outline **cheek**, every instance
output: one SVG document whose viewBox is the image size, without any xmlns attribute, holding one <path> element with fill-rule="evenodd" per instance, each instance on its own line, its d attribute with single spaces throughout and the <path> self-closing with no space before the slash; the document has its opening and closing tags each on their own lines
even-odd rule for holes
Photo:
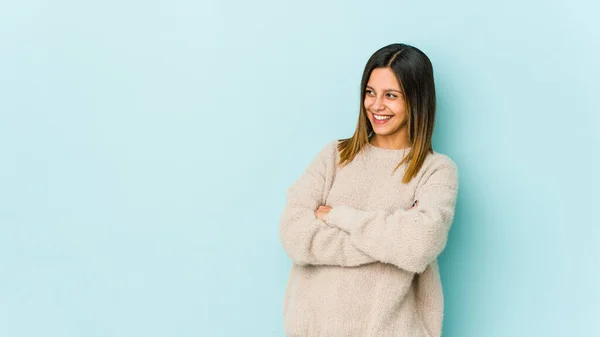
<svg viewBox="0 0 600 337">
<path fill-rule="evenodd" d="M 391 110 L 396 114 L 401 115 L 406 115 L 406 106 L 403 101 L 399 100 L 398 100 L 396 101 L 395 101 L 389 105 L 388 105 Z"/>
</svg>

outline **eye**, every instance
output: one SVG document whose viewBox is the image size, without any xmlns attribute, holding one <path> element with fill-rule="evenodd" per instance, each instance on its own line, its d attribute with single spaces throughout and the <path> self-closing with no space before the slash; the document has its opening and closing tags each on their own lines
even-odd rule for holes
<svg viewBox="0 0 600 337">
<path fill-rule="evenodd" d="M 392 98 L 397 98 L 398 96 L 391 93 L 388 93 L 388 96 Z"/>
<path fill-rule="evenodd" d="M 368 89 L 366 89 L 365 92 L 367 95 L 370 95 L 374 92 L 372 90 Z"/>
</svg>

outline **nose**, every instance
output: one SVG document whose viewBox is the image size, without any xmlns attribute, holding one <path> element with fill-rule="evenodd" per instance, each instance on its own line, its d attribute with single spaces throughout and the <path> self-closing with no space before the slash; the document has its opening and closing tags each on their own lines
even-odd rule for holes
<svg viewBox="0 0 600 337">
<path fill-rule="evenodd" d="M 373 103 L 372 105 L 372 109 L 378 111 L 382 110 L 384 109 L 383 98 L 384 97 L 377 97 Z"/>
</svg>

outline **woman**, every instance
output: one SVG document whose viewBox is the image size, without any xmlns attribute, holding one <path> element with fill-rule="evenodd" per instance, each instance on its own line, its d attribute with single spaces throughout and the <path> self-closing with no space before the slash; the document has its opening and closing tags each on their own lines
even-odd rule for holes
<svg viewBox="0 0 600 337">
<path fill-rule="evenodd" d="M 438 337 L 442 334 L 443 296 L 437 261 L 437 257 L 445 247 L 450 226 L 453 220 L 458 186 L 457 166 L 449 157 L 433 151 L 431 141 L 434 125 L 436 102 L 432 65 L 427 56 L 417 48 L 403 44 L 392 44 L 375 52 L 366 64 L 361 83 L 361 105 L 357 127 L 352 137 L 327 144 L 312 161 L 301 176 L 287 191 L 287 202 L 280 221 L 280 239 L 286 252 L 294 262 L 287 286 L 284 302 L 284 326 L 287 337 L 351 336 L 364 337 L 410 336 Z"/>
</svg>

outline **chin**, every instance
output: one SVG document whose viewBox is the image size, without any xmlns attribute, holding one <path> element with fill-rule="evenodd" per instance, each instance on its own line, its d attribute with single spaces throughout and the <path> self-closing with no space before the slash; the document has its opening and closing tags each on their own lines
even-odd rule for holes
<svg viewBox="0 0 600 337">
<path fill-rule="evenodd" d="M 373 127 L 372 125 L 373 132 L 378 135 L 383 136 L 385 136 L 393 134 L 397 132 L 396 126 L 390 127 L 380 128 L 382 127 Z"/>
<path fill-rule="evenodd" d="M 394 134 L 394 132 L 390 132 L 386 131 L 384 132 L 380 132 L 374 131 L 374 134 L 377 134 L 379 136 L 388 136 Z"/>
</svg>

